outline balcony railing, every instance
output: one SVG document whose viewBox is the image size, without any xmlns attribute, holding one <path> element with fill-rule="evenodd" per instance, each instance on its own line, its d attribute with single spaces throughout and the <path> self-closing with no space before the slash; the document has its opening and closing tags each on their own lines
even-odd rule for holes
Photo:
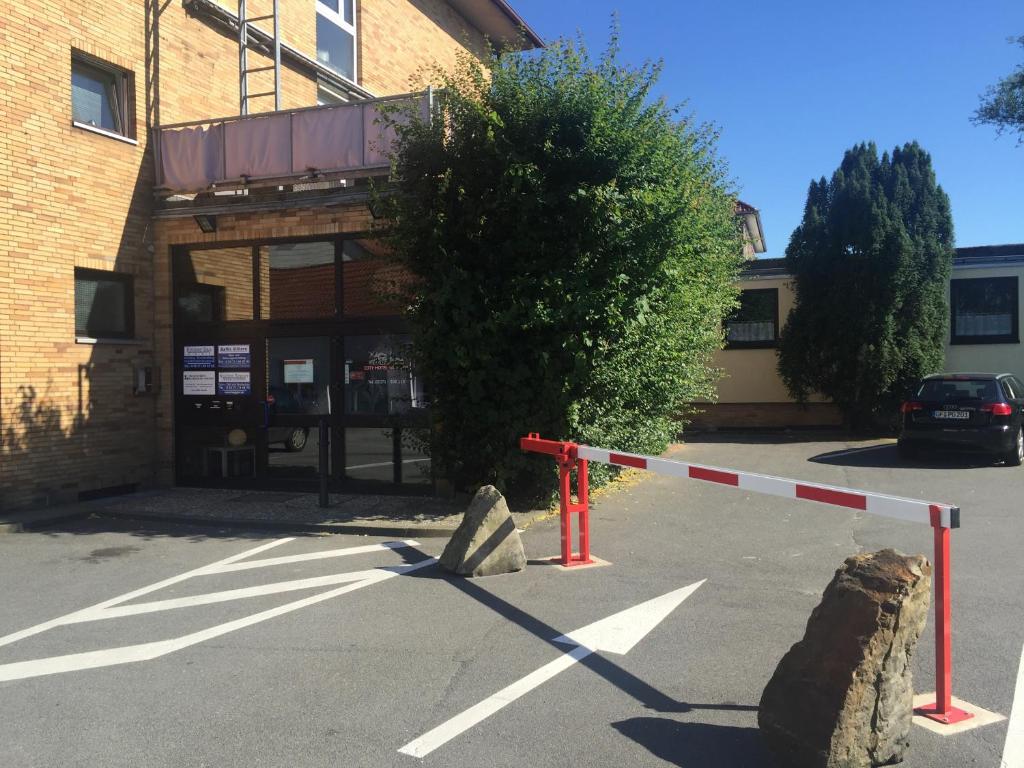
<svg viewBox="0 0 1024 768">
<path fill-rule="evenodd" d="M 212 190 L 316 180 L 326 177 L 352 177 L 378 174 L 390 168 L 390 155 L 396 132 L 382 118 L 385 108 L 410 106 L 424 119 L 429 118 L 432 93 L 428 91 L 352 103 L 188 122 L 162 126 L 156 130 L 157 192 L 162 195 L 199 193 Z"/>
</svg>

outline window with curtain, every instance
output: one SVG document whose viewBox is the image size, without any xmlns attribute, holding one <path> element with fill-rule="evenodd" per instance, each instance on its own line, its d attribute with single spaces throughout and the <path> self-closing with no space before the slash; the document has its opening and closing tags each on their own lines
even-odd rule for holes
<svg viewBox="0 0 1024 768">
<path fill-rule="evenodd" d="M 778 308 L 778 289 L 754 289 L 741 291 L 739 306 L 726 321 L 726 343 L 728 348 L 761 348 L 775 346 L 777 342 Z"/>
<path fill-rule="evenodd" d="M 1018 316 L 1018 278 L 1014 276 L 1001 277 L 958 279 L 951 280 L 950 287 L 951 309 L 951 344 L 1019 343 Z"/>
<path fill-rule="evenodd" d="M 132 338 L 134 334 L 134 306 L 133 281 L 131 276 L 116 273 L 75 268 L 75 332 L 77 337 L 100 338 Z"/>
<path fill-rule="evenodd" d="M 82 54 L 72 53 L 72 117 L 75 124 L 96 129 L 134 139 L 131 73 L 106 65 Z"/>
</svg>

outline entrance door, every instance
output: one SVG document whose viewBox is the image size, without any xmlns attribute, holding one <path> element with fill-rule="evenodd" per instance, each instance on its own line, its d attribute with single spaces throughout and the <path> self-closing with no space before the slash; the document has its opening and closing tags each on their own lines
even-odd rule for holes
<svg viewBox="0 0 1024 768">
<path fill-rule="evenodd" d="M 265 445 L 265 473 L 268 478 L 299 481 L 314 481 L 319 479 L 321 459 L 325 460 L 327 469 L 331 467 L 330 453 L 335 440 L 328 439 L 325 456 L 321 457 L 320 444 L 321 425 L 335 432 L 337 415 L 333 352 L 337 346 L 329 336 L 300 336 L 296 337 L 271 337 L 266 339 L 265 400 L 266 404 Z"/>
</svg>

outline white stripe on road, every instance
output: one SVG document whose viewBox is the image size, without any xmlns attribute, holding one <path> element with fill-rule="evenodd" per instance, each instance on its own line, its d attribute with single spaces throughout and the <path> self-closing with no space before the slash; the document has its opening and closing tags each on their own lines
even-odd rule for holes
<svg viewBox="0 0 1024 768">
<path fill-rule="evenodd" d="M 578 646 L 571 651 L 562 655 L 528 675 L 480 702 L 399 749 L 400 753 L 422 758 L 449 741 L 482 721 L 592 653 L 593 651 L 582 646 Z"/>
<path fill-rule="evenodd" d="M 222 565 L 208 569 L 205 574 L 218 574 L 293 563 L 355 555 L 386 550 L 400 549 L 420 545 L 416 540 L 404 540 L 315 552 Z"/>
<path fill-rule="evenodd" d="M 170 653 L 335 597 L 400 575 L 418 570 L 436 563 L 436 558 L 428 558 L 414 564 L 379 570 L 377 574 L 356 583 L 344 586 L 177 638 L 116 648 L 46 658 L 0 665 L 0 681 L 9 681 L 54 674 L 151 660 Z"/>
<path fill-rule="evenodd" d="M 199 575 L 203 575 L 219 567 L 231 564 L 250 556 L 294 540 L 294 536 L 271 541 L 216 562 L 158 582 L 61 617 L 0 637 L 0 647 L 71 622 L 70 620 L 82 614 L 87 614 L 113 606 L 181 582 Z"/>
<path fill-rule="evenodd" d="M 1000 768 L 1024 768 L 1024 648 L 1022 648 L 1021 658 L 1018 667 L 1016 684 Z"/>
<path fill-rule="evenodd" d="M 215 592 L 150 602 L 118 606 L 82 613 L 67 620 L 66 624 L 71 624 L 118 618 L 181 608 L 198 606 L 300 590 L 365 580 L 372 577 L 379 568 L 311 578 L 279 582 L 270 584 Z"/>
</svg>

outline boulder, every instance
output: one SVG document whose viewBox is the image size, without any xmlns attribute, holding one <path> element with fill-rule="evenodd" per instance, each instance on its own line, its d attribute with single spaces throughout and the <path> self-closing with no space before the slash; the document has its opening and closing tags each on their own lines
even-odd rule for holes
<svg viewBox="0 0 1024 768">
<path fill-rule="evenodd" d="M 504 498 L 495 487 L 488 485 L 478 490 L 439 560 L 440 565 L 447 570 L 460 575 L 483 576 L 520 571 L 526 566 L 526 557 L 518 531 Z"/>
<path fill-rule="evenodd" d="M 866 768 L 901 762 L 908 747 L 912 713 L 911 658 L 926 620 L 929 606 L 931 566 L 923 556 L 907 556 L 890 549 L 849 557 L 836 573 L 808 621 L 804 637 L 783 657 L 760 699 L 758 725 L 769 748 L 785 768 Z"/>
</svg>

